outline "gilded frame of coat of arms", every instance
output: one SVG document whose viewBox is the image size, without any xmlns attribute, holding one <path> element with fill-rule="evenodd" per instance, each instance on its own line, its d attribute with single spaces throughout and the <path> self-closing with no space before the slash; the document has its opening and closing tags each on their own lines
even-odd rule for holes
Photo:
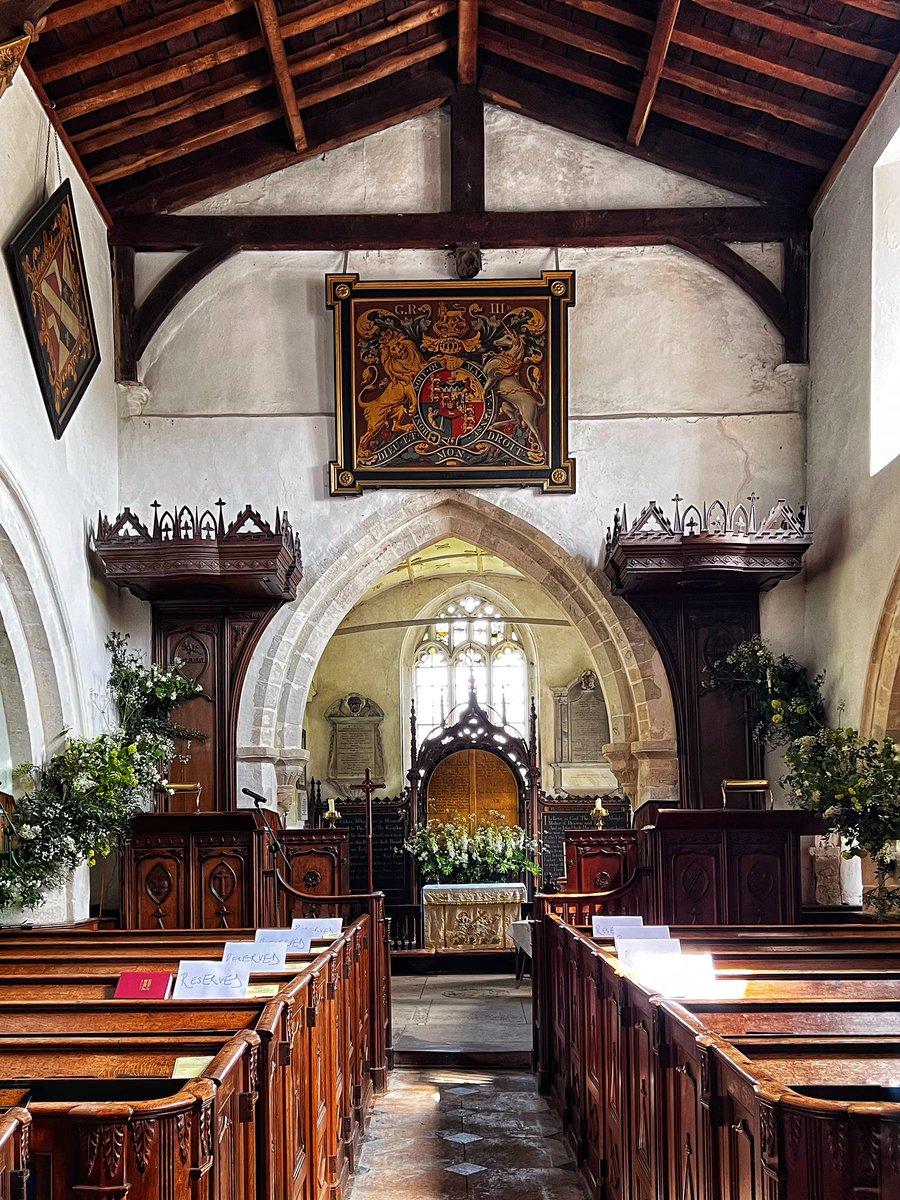
<svg viewBox="0 0 900 1200">
<path fill-rule="evenodd" d="M 361 282 L 358 275 L 326 275 L 326 301 L 334 316 L 336 407 L 336 459 L 330 465 L 331 495 L 359 494 L 365 488 L 541 487 L 544 492 L 569 493 L 575 491 L 575 465 L 567 450 L 567 313 L 575 300 L 574 271 L 556 271 L 528 280 Z"/>
<path fill-rule="evenodd" d="M 38 380 L 55 438 L 60 438 L 101 361 L 70 184 L 66 179 L 10 243 L 8 251 L 13 266 L 23 321 Z"/>
</svg>

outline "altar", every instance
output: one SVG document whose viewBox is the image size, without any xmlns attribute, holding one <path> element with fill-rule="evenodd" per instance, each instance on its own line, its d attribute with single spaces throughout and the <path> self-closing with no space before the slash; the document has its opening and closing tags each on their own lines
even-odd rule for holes
<svg viewBox="0 0 900 1200">
<path fill-rule="evenodd" d="M 481 884 L 433 884 L 422 887 L 424 918 L 424 939 L 426 948 L 441 951 L 488 950 L 513 950 L 514 944 L 509 932 L 510 923 L 520 919 L 526 896 L 526 885 L 519 883 L 485 883 Z"/>
</svg>

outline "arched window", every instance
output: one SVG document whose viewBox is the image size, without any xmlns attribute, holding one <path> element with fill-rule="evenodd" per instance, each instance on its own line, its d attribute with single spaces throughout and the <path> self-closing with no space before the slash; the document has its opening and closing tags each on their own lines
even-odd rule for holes
<svg viewBox="0 0 900 1200">
<path fill-rule="evenodd" d="M 526 735 L 529 686 L 528 663 L 519 631 L 494 603 L 473 592 L 447 602 L 417 640 L 413 668 L 413 684 L 419 728 L 425 730 L 440 724 L 453 708 L 467 701 L 472 682 L 479 703 L 489 705 L 522 735 Z"/>
</svg>

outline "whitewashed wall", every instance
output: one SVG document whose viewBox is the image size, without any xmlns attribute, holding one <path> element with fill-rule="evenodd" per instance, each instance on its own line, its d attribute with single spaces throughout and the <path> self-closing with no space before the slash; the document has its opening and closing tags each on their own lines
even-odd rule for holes
<svg viewBox="0 0 900 1200">
<path fill-rule="evenodd" d="M 113 368 L 110 275 L 105 226 L 63 151 L 62 170 L 71 180 L 102 357 L 102 362 L 61 440 L 55 442 L 32 364 L 8 262 L 0 270 L 0 610 L 20 676 L 28 714 L 29 740 L 36 761 L 57 747 L 64 725 L 77 734 L 93 733 L 107 726 L 100 698 L 105 688 L 109 662 L 103 644 L 111 627 L 144 629 L 139 606 L 91 576 L 86 539 L 99 509 L 115 513 L 118 502 L 117 405 Z M 42 202 L 47 121 L 27 81 L 21 73 L 0 102 L 0 242 L 5 246 Z M 42 922 L 87 916 L 86 872 L 69 888 L 32 916 Z M 51 143 L 51 191 L 56 187 L 55 156 Z"/>
<path fill-rule="evenodd" d="M 782 365 L 782 341 L 749 299 L 715 270 L 674 249 L 551 249 L 485 253 L 486 276 L 531 276 L 545 269 L 574 268 L 577 278 L 570 342 L 570 441 L 578 472 L 578 492 L 572 497 L 544 496 L 532 491 L 482 493 L 485 499 L 531 523 L 595 573 L 601 564 L 604 529 L 623 500 L 633 516 L 649 498 L 667 503 L 676 492 L 690 498 L 743 500 L 753 487 L 767 501 L 803 498 L 806 369 Z M 191 292 L 158 331 L 140 365 L 150 396 L 141 414 L 124 418 L 120 433 L 121 499 L 144 512 L 153 499 L 203 504 L 221 494 L 236 504 L 249 500 L 266 515 L 286 505 L 302 535 L 307 575 L 324 571 L 350 532 L 401 508 L 405 496 L 391 492 L 341 500 L 327 497 L 327 463 L 334 457 L 331 318 L 324 306 L 324 273 L 350 270 L 366 278 L 454 277 L 444 252 L 244 253 L 223 265 Z M 737 204 L 743 199 L 497 109 L 487 108 L 487 207 L 501 209 Z M 447 117 L 437 112 L 197 205 L 190 212 L 239 213 L 439 210 L 447 205 Z M 767 631 L 796 623 L 797 594 L 779 589 L 763 606 Z M 750 245 L 739 250 L 776 281 L 780 273 L 780 248 Z M 139 294 L 145 294 L 174 257 L 138 256 Z"/>
<path fill-rule="evenodd" d="M 859 723 L 875 631 L 900 555 L 900 458 L 870 476 L 870 418 L 872 331 L 873 167 L 900 125 L 900 86 L 895 83 L 816 215 L 813 228 L 811 298 L 811 380 L 808 445 L 808 479 L 816 541 L 809 559 L 806 619 L 806 659 L 813 668 L 827 668 L 827 690 L 836 720 L 842 702 L 844 724 Z"/>
</svg>

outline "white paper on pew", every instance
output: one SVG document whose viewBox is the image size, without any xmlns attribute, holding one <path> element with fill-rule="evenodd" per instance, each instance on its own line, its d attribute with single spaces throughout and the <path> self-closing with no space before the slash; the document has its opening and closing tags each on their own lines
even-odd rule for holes
<svg viewBox="0 0 900 1200">
<path fill-rule="evenodd" d="M 222 961 L 240 963 L 248 966 L 251 974 L 284 969 L 287 952 L 287 941 L 255 943 L 240 942 L 226 943 L 223 952 Z"/>
<path fill-rule="evenodd" d="M 628 927 L 621 935 L 624 938 L 633 940 L 642 939 L 650 939 L 657 940 L 668 939 L 671 937 L 669 925 L 651 925 L 645 926 Z"/>
<path fill-rule="evenodd" d="M 309 954 L 311 937 L 305 932 L 298 932 L 288 929 L 257 929 L 255 933 L 255 943 L 285 943 L 287 956 Z"/>
<path fill-rule="evenodd" d="M 633 969 L 637 956 L 648 957 L 666 955 L 679 955 L 681 951 L 680 940 L 667 938 L 657 939 L 639 939 L 635 940 L 616 938 L 615 945 L 616 955 L 622 967 L 629 970 Z"/>
<path fill-rule="evenodd" d="M 246 998 L 250 971 L 247 965 L 204 960 L 181 960 L 179 966 L 172 999 L 215 999 Z"/>
<path fill-rule="evenodd" d="M 643 926 L 643 918 L 639 916 L 617 916 L 600 914 L 592 916 L 592 937 L 614 937 L 619 929 L 631 929 Z"/>
<path fill-rule="evenodd" d="M 634 957 L 631 970 L 644 986 L 649 987 L 670 998 L 719 998 L 712 956 L 708 954 L 646 954 L 638 952 Z"/>
<path fill-rule="evenodd" d="M 331 938 L 342 933 L 343 917 L 324 918 L 295 918 L 292 922 L 292 930 L 306 932 L 313 939 Z"/>
</svg>

